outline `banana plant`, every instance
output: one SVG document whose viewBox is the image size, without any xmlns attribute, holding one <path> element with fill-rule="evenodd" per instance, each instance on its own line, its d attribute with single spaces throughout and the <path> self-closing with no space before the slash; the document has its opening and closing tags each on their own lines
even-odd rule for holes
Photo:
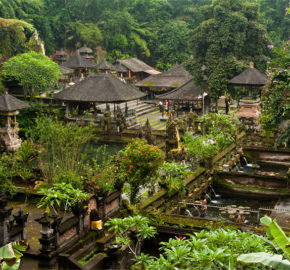
<svg viewBox="0 0 290 270">
<path fill-rule="evenodd" d="M 19 268 L 20 264 L 20 259 L 23 255 L 21 252 L 25 251 L 27 247 L 26 243 L 22 241 L 17 241 L 9 243 L 2 247 L 0 247 L 0 270 L 16 270 Z"/>
<path fill-rule="evenodd" d="M 273 221 L 270 217 L 266 216 L 265 216 L 260 219 L 261 223 L 269 227 L 268 232 L 267 230 L 267 235 L 272 242 L 273 242 L 275 247 L 279 247 L 276 249 L 281 249 L 284 253 L 287 258 L 290 259 L 290 241 L 289 239 L 281 228 L 277 223 L 275 219 Z"/>
<path fill-rule="evenodd" d="M 276 254 L 272 254 L 261 252 L 257 252 L 259 253 L 254 253 L 244 254 L 240 255 L 237 260 L 240 262 L 246 263 L 257 264 L 257 263 L 262 264 L 265 266 L 273 267 L 273 269 L 280 270 L 289 270 L 290 268 L 290 264 L 289 260 L 284 260 L 282 255 Z"/>
<path fill-rule="evenodd" d="M 283 256 L 279 254 L 271 254 L 263 252 L 244 254 L 240 255 L 237 259 L 237 261 L 247 264 L 262 264 L 266 266 L 272 267 L 277 270 L 286 270 L 290 269 L 290 260 L 289 262 L 290 254 L 290 241 L 289 239 L 278 224 L 275 219 L 273 221 L 269 216 L 265 216 L 260 219 L 262 224 L 268 226 L 267 236 L 271 240 L 272 244 L 276 249 L 278 251 L 282 251 L 287 259 L 283 259 Z"/>
</svg>

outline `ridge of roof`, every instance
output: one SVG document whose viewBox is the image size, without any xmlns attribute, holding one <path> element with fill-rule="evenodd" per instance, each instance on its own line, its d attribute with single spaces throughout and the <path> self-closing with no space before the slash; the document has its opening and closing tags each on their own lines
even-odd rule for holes
<svg viewBox="0 0 290 270">
<path fill-rule="evenodd" d="M 137 90 L 131 86 L 126 84 L 116 77 L 109 73 L 104 74 L 92 74 L 87 77 L 83 80 L 72 86 L 65 89 L 54 96 L 57 99 L 69 101 L 95 102 L 104 103 L 123 102 L 138 99 L 144 96 L 144 95 L 141 91 Z"/>
<path fill-rule="evenodd" d="M 11 112 L 16 111 L 21 109 L 30 107 L 28 104 L 19 99 L 18 99 L 11 95 L 7 94 L 4 94 L 0 96 L 0 111 L 3 112 Z"/>
</svg>

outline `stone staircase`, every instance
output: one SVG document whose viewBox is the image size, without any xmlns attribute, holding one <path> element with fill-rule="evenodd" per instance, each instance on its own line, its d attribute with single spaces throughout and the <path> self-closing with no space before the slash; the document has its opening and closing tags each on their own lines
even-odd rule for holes
<svg viewBox="0 0 290 270">
<path fill-rule="evenodd" d="M 142 101 L 138 101 L 134 100 L 135 101 L 131 101 L 127 102 L 127 104 L 129 114 L 134 112 L 135 110 L 137 117 L 142 115 L 147 114 L 156 110 L 156 106 L 153 104 L 149 104 Z M 101 104 L 96 107 L 103 112 L 106 108 L 106 104 Z M 125 106 L 126 103 L 120 103 L 118 106 L 121 108 L 122 112 L 125 112 Z M 108 104 L 110 105 L 110 109 L 113 115 L 114 108 L 114 104 Z M 116 106 L 115 104 L 115 106 L 117 110 L 117 104 Z"/>
</svg>

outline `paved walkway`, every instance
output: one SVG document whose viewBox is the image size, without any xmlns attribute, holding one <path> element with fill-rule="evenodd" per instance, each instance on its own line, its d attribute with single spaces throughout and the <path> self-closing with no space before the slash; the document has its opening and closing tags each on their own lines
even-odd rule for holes
<svg viewBox="0 0 290 270">
<path fill-rule="evenodd" d="M 138 117 L 137 118 L 138 123 L 142 124 L 143 127 L 148 119 L 150 123 L 152 129 L 155 130 L 165 130 L 166 128 L 166 117 L 164 113 L 164 121 L 159 120 L 162 119 L 162 114 L 158 111 L 160 110 L 156 110 L 152 112 L 144 115 L 142 115 Z"/>
</svg>

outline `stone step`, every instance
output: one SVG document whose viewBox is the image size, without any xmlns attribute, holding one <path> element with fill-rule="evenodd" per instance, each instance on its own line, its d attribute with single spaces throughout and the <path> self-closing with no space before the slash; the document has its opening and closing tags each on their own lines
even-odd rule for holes
<svg viewBox="0 0 290 270">
<path fill-rule="evenodd" d="M 136 111 L 136 115 L 137 117 L 142 115 L 147 114 L 156 110 L 155 109 L 154 107 L 150 107 L 152 108 L 148 108 L 144 110 L 137 112 Z"/>
</svg>

